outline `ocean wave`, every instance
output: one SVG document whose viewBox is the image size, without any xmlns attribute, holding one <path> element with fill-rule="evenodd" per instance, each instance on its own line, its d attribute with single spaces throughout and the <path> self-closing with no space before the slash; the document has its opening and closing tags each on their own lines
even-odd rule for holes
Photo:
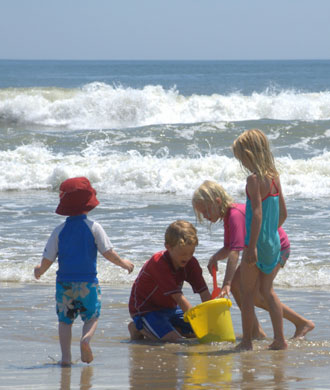
<svg viewBox="0 0 330 390">
<path fill-rule="evenodd" d="M 315 264 L 290 260 L 276 278 L 275 282 L 275 287 L 283 287 L 288 288 L 292 287 L 317 288 L 322 288 L 330 286 L 330 269 L 328 265 L 315 266 Z M 40 263 L 40 259 L 36 259 L 34 262 L 12 263 L 4 261 L 0 262 L 0 282 L 25 283 L 39 283 L 34 279 L 33 272 L 34 266 Z M 128 275 L 126 271 L 110 264 L 99 261 L 98 266 L 98 278 L 101 284 L 110 284 L 113 286 L 130 286 L 134 281 L 143 264 L 136 264 L 136 268 L 132 274 Z M 48 272 L 44 274 L 40 282 L 44 284 L 53 285 L 56 277 L 57 263 Z M 206 265 L 202 265 L 204 272 L 204 276 L 209 286 L 212 286 L 212 279 L 206 269 Z M 219 274 L 224 274 L 225 265 L 221 263 Z"/>
<path fill-rule="evenodd" d="M 137 150 L 122 152 L 103 153 L 98 143 L 92 148 L 88 147 L 80 153 L 55 153 L 42 144 L 21 145 L 13 150 L 0 151 L 0 191 L 19 190 L 57 190 L 61 182 L 67 178 L 81 175 L 89 177 L 98 191 L 105 193 L 118 194 L 170 193 L 190 196 L 193 191 L 205 179 L 215 180 L 223 184 L 230 194 L 241 196 L 244 192 L 244 186 L 246 175 L 235 158 L 216 154 L 201 155 L 196 157 L 182 156 L 170 156 L 166 153 L 142 154 Z M 304 159 L 294 159 L 289 156 L 277 158 L 276 162 L 281 174 L 281 179 L 285 194 L 289 196 L 300 197 L 328 197 L 330 192 L 330 152 L 324 152 L 317 156 Z"/>
<path fill-rule="evenodd" d="M 180 94 L 176 88 L 166 89 L 159 85 L 148 85 L 141 89 L 119 86 L 114 86 L 99 82 L 95 82 L 76 89 L 50 88 L 13 88 L 0 90 L 0 123 L 54 127 L 73 129 L 106 129 L 135 127 L 156 124 L 191 123 L 217 121 L 233 121 L 256 120 L 265 118 L 277 120 L 296 120 L 309 121 L 330 119 L 330 92 L 304 93 L 293 90 L 275 91 L 268 89 L 262 93 L 255 92 L 247 96 L 238 92 L 225 95 L 218 94 L 185 96 Z"/>
</svg>

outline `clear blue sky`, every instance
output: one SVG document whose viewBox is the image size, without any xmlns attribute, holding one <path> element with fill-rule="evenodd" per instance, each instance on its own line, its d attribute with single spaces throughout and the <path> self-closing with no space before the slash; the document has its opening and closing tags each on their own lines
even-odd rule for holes
<svg viewBox="0 0 330 390">
<path fill-rule="evenodd" d="M 330 59 L 330 0 L 0 0 L 0 59 L 195 59 Z"/>
</svg>

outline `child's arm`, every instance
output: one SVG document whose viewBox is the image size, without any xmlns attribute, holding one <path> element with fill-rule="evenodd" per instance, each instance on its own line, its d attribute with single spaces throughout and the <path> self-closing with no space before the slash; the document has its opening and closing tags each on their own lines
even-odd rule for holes
<svg viewBox="0 0 330 390">
<path fill-rule="evenodd" d="M 211 300 L 211 295 L 209 291 L 209 289 L 207 289 L 202 292 L 200 294 L 201 301 L 204 302 L 210 300 Z"/>
<path fill-rule="evenodd" d="M 223 297 L 225 295 L 229 295 L 231 289 L 231 285 L 234 275 L 236 271 L 239 258 L 239 251 L 235 250 L 231 250 L 229 254 L 227 263 L 226 267 L 225 276 L 224 278 L 222 287 L 220 297 Z"/>
<path fill-rule="evenodd" d="M 40 264 L 35 267 L 34 270 L 34 275 L 36 279 L 39 279 L 50 267 L 53 263 L 53 262 L 46 258 L 43 258 Z"/>
<path fill-rule="evenodd" d="M 111 249 L 102 254 L 108 260 L 114 264 L 119 266 L 126 270 L 130 273 L 132 272 L 134 268 L 134 264 L 130 261 L 126 259 L 122 259 L 113 249 Z"/>
<path fill-rule="evenodd" d="M 287 217 L 287 210 L 286 205 L 281 187 L 281 185 L 279 177 L 276 180 L 276 184 L 278 188 L 279 192 L 279 222 L 278 227 L 282 226 Z"/>
<path fill-rule="evenodd" d="M 260 231 L 262 220 L 262 199 L 261 197 L 259 180 L 256 174 L 251 174 L 247 179 L 247 190 L 249 194 L 251 203 L 252 211 L 252 218 L 250 230 L 250 238 L 247 250 L 244 253 L 244 258 L 243 260 L 249 264 L 255 264 L 257 261 L 257 251 L 256 247 Z"/>
<path fill-rule="evenodd" d="M 181 309 L 184 313 L 190 309 L 192 308 L 192 306 L 182 293 L 176 293 L 171 295 L 176 302 L 177 304 Z"/>
<path fill-rule="evenodd" d="M 229 248 L 223 247 L 210 258 L 208 265 L 208 270 L 212 275 L 212 269 L 214 265 L 218 271 L 217 261 L 226 259 L 228 257 L 225 274 L 222 287 L 221 296 L 229 295 L 231 283 L 237 268 L 238 261 L 239 257 L 239 251 L 231 250 Z"/>
<path fill-rule="evenodd" d="M 223 260 L 227 258 L 229 256 L 230 250 L 229 248 L 224 247 L 220 249 L 219 249 L 210 259 L 207 267 L 211 275 L 212 273 L 212 269 L 214 265 L 217 271 L 218 270 L 218 266 L 217 263 L 219 260 Z"/>
</svg>

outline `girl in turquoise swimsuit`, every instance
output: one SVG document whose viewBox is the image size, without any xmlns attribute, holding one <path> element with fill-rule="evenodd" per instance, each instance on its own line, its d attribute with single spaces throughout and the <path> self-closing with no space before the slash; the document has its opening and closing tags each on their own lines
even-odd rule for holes
<svg viewBox="0 0 330 390">
<path fill-rule="evenodd" d="M 283 330 L 283 315 L 281 303 L 273 288 L 273 281 L 276 275 L 276 267 L 280 259 L 280 241 L 277 229 L 283 224 L 287 216 L 286 205 L 283 197 L 279 175 L 276 169 L 273 156 L 271 152 L 268 140 L 264 133 L 256 128 L 244 132 L 235 140 L 232 147 L 234 155 L 251 174 L 247 177 L 246 191 L 247 195 L 246 208 L 246 232 L 245 245 L 241 265 L 241 308 L 243 335 L 241 343 L 236 348 L 240 350 L 252 350 L 252 335 L 254 316 L 254 297 L 258 281 L 260 285 L 259 290 L 268 304 L 274 332 L 274 340 L 269 349 L 281 350 L 287 348 Z"/>
</svg>

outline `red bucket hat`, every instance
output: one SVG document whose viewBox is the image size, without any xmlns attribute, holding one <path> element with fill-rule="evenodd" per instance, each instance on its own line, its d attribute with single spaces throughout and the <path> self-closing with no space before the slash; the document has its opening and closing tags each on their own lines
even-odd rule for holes
<svg viewBox="0 0 330 390">
<path fill-rule="evenodd" d="M 77 177 L 75 178 L 68 179 L 61 183 L 60 188 L 60 202 L 55 212 L 58 214 L 68 216 L 74 216 L 82 214 L 84 212 L 89 211 L 96 207 L 99 203 L 96 197 L 96 191 L 91 185 L 89 181 L 86 177 Z"/>
</svg>

